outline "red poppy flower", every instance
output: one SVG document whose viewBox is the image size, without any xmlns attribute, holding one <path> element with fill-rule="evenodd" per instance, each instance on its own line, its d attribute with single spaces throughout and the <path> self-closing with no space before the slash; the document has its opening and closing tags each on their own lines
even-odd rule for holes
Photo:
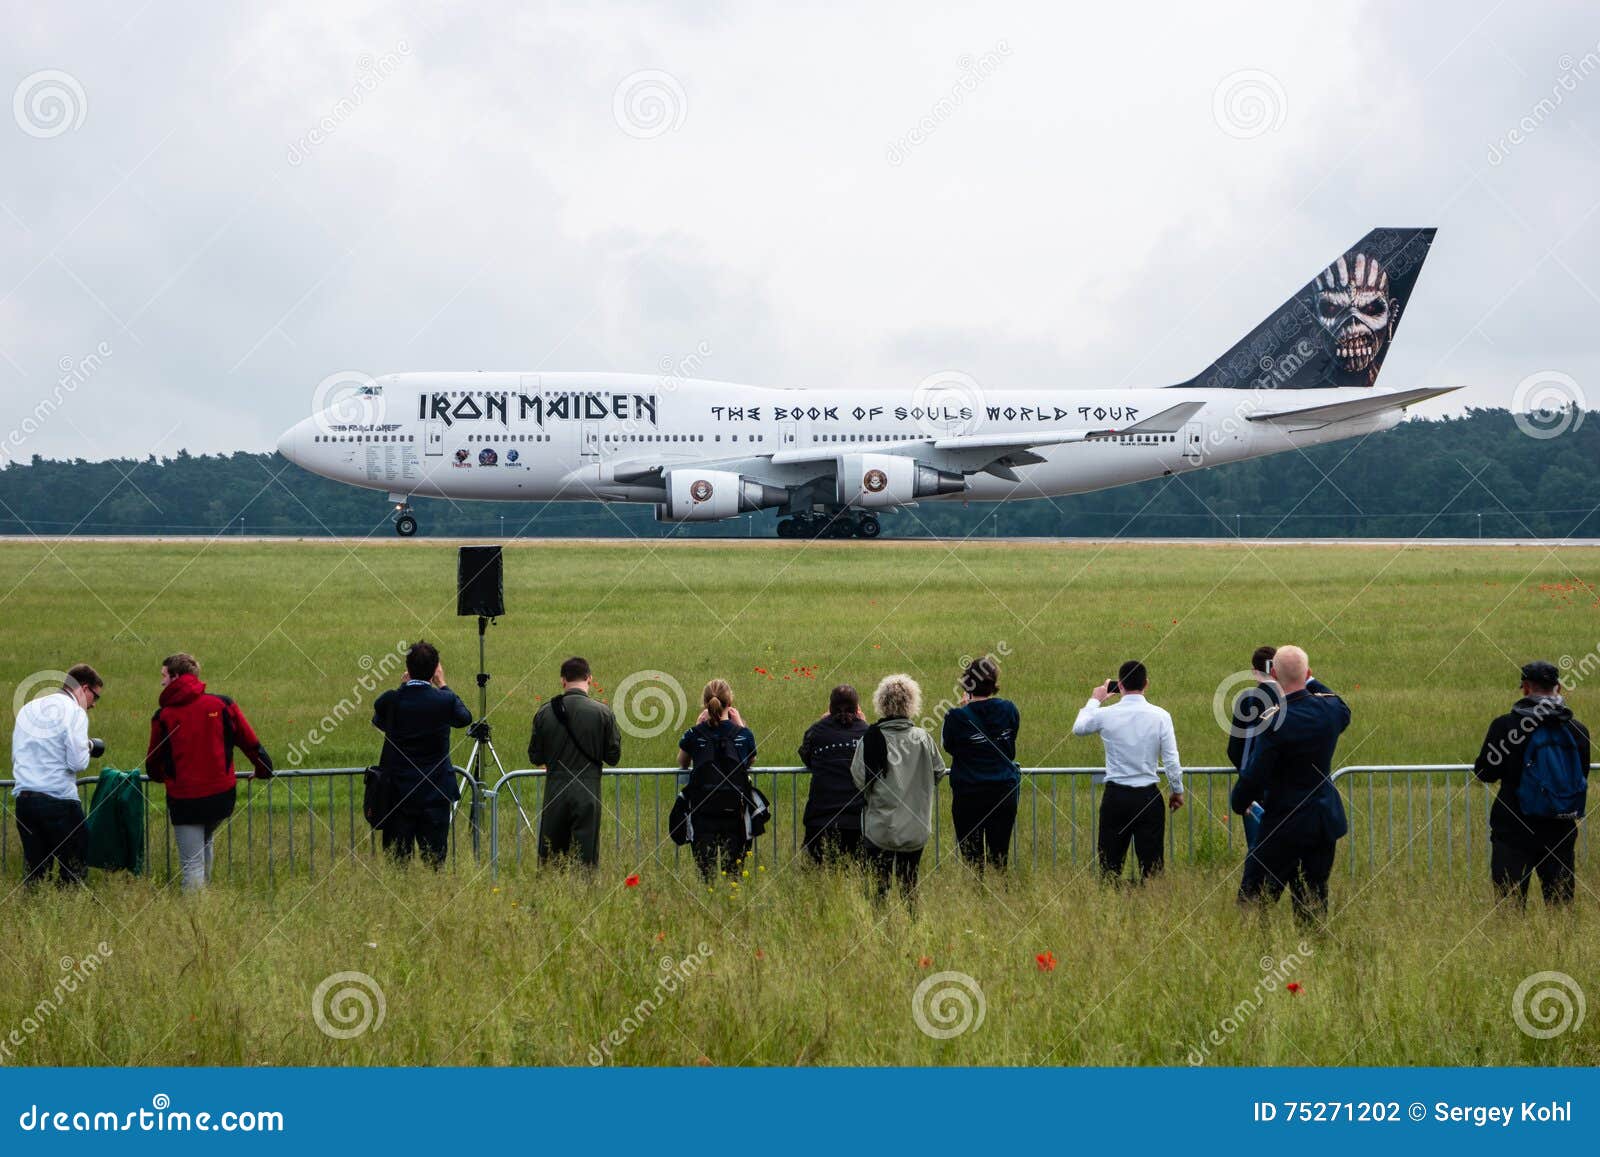
<svg viewBox="0 0 1600 1157">
<path fill-rule="evenodd" d="M 632 874 L 625 878 L 625 886 L 630 888 L 638 886 L 640 882 L 640 876 L 637 874 Z"/>
<path fill-rule="evenodd" d="M 757 947 L 754 954 L 756 959 L 760 960 L 765 958 L 765 954 L 763 950 Z"/>
<path fill-rule="evenodd" d="M 655 938 L 657 942 L 664 942 L 666 935 L 665 931 L 658 931 Z"/>
<path fill-rule="evenodd" d="M 934 960 L 929 956 L 924 955 L 919 958 L 918 963 L 918 967 L 922 969 L 926 969 L 932 966 Z"/>
<path fill-rule="evenodd" d="M 1057 959 L 1052 951 L 1046 951 L 1035 956 L 1037 966 L 1040 971 L 1054 971 L 1057 964 Z"/>
<path fill-rule="evenodd" d="M 1289 982 L 1286 986 L 1287 991 L 1292 994 L 1297 995 L 1302 991 L 1302 987 L 1300 983 L 1296 982 Z"/>
</svg>

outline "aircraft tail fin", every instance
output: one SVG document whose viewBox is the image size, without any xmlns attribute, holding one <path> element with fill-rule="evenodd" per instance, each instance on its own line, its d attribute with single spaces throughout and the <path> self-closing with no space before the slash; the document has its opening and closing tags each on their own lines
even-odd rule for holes
<svg viewBox="0 0 1600 1157">
<path fill-rule="evenodd" d="M 1379 228 L 1368 233 L 1197 377 L 1180 384 L 1179 388 L 1298 389 L 1374 386 L 1436 232 L 1435 228 Z"/>
</svg>

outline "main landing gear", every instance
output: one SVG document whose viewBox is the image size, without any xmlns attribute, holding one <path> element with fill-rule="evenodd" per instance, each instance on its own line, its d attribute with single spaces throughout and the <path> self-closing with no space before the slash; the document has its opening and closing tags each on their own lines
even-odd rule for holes
<svg viewBox="0 0 1600 1157">
<path fill-rule="evenodd" d="M 881 525 L 875 514 L 842 509 L 830 513 L 814 512 L 803 512 L 781 520 L 776 527 L 779 538 L 825 538 L 840 539 L 853 538 L 876 539 L 881 533 Z"/>
<path fill-rule="evenodd" d="M 410 503 L 403 501 L 397 504 L 394 515 L 395 532 L 401 537 L 410 537 L 416 535 L 418 528 L 418 522 L 412 511 Z"/>
</svg>

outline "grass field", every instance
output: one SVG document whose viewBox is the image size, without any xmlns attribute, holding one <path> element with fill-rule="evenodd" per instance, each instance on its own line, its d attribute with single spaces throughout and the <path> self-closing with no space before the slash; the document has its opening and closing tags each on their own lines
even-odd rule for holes
<svg viewBox="0 0 1600 1157">
<path fill-rule="evenodd" d="M 1187 865 L 1138 895 L 1103 891 L 1078 867 L 1016 871 L 1003 881 L 943 868 L 929 879 L 916 914 L 871 905 L 857 880 L 775 866 L 708 893 L 684 866 L 609 853 L 596 880 L 521 871 L 494 881 L 469 862 L 439 877 L 348 856 L 276 882 L 233 880 L 190 902 L 155 880 L 102 879 L 84 896 L 10 894 L 0 904 L 0 949 L 13 981 L 0 989 L 0 1059 L 8 1063 L 698 1063 L 1446 1063 L 1600 1063 L 1600 1033 L 1592 1019 L 1545 1040 L 1519 1030 L 1512 999 L 1525 977 L 1559 971 L 1593 992 L 1600 970 L 1592 880 L 1571 915 L 1496 913 L 1483 879 L 1437 877 L 1408 863 L 1336 882 L 1331 928 L 1305 941 L 1282 910 L 1260 927 L 1235 912 L 1231 864 Z M 1004 652 L 1004 692 L 1023 709 L 1020 756 L 1025 765 L 1094 765 L 1101 748 L 1067 733 L 1087 690 L 1131 656 L 1151 664 L 1153 699 L 1173 710 L 1186 763 L 1220 764 L 1226 738 L 1212 717 L 1215 694 L 1259 642 L 1300 642 L 1356 715 L 1339 753 L 1344 763 L 1464 762 L 1515 692 L 1517 663 L 1537 655 L 1584 665 L 1600 643 L 1600 551 L 1488 548 L 857 544 L 550 544 L 507 551 L 507 617 L 490 631 L 491 706 L 503 757 L 521 767 L 528 719 L 565 654 L 585 653 L 605 690 L 653 738 L 628 740 L 625 765 L 670 763 L 677 730 L 647 712 L 719 674 L 730 678 L 768 764 L 786 764 L 833 683 L 910 670 L 933 703 L 950 694 L 963 655 Z M 471 700 L 476 634 L 453 610 L 454 549 L 441 544 L 7 544 L 0 547 L 5 685 L 86 659 L 108 680 L 92 729 L 110 743 L 110 765 L 138 765 L 164 653 L 185 648 L 200 656 L 208 683 L 240 700 L 281 762 L 296 749 L 304 766 L 361 766 L 376 756 L 369 688 L 396 682 L 395 643 L 422 636 L 440 643 L 452 683 Z M 322 1031 L 312 1010 L 319 982 L 349 970 L 383 993 L 384 1022 L 348 1039 Z M 985 1013 L 959 1036 L 935 1040 L 911 1012 L 918 984 L 949 970 Z M 61 995 L 62 961 L 99 956 L 92 978 Z M 1595 689 L 1578 678 L 1569 697 L 1579 717 L 1594 720 Z"/>
</svg>

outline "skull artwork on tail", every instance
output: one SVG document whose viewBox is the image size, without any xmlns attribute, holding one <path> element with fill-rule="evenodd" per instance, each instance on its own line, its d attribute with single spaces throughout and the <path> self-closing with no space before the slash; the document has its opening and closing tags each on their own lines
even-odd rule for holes
<svg viewBox="0 0 1600 1157">
<path fill-rule="evenodd" d="M 1391 295 L 1388 273 L 1378 258 L 1357 252 L 1353 258 L 1341 257 L 1318 277 L 1316 284 L 1315 312 L 1342 374 L 1363 375 L 1369 385 L 1375 378 L 1385 344 L 1392 335 L 1397 311 Z"/>
</svg>

